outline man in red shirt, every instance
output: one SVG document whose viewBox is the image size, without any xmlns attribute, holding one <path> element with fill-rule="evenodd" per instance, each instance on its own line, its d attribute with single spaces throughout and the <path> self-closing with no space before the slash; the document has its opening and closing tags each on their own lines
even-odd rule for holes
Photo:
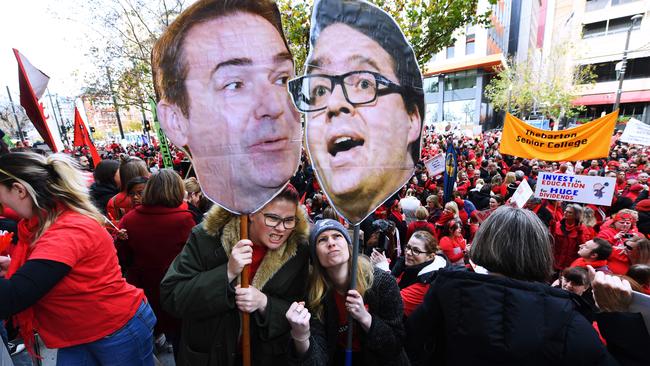
<svg viewBox="0 0 650 366">
<path fill-rule="evenodd" d="M 601 271 L 607 273 L 611 273 L 607 265 L 607 260 L 612 252 L 612 246 L 605 240 L 601 238 L 594 238 L 579 246 L 578 254 L 580 257 L 571 263 L 570 267 L 585 267 L 588 265 L 592 266 L 597 271 Z"/>
</svg>

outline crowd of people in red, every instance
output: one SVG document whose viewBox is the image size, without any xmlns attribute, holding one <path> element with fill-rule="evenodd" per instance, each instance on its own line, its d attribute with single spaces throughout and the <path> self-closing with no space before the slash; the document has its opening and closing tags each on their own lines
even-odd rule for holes
<svg viewBox="0 0 650 366">
<path fill-rule="evenodd" d="M 404 320 L 405 330 L 392 322 L 385 335 L 410 337 L 424 330 L 406 321 L 413 315 L 422 324 L 432 321 L 427 301 L 434 301 L 432 288 L 445 292 L 443 278 L 471 287 L 476 279 L 452 273 L 500 273 L 507 277 L 553 286 L 578 296 L 592 312 L 604 311 L 607 302 L 598 299 L 598 286 L 614 278 L 631 290 L 650 295 L 650 200 L 648 196 L 648 147 L 630 146 L 613 137 L 610 157 L 588 161 L 550 162 L 499 155 L 500 132 L 487 132 L 475 137 L 439 135 L 430 130 L 425 135 L 422 157 L 410 182 L 361 223 L 361 249 L 367 256 L 359 274 L 366 277 L 371 304 L 355 315 L 363 332 L 374 332 L 371 321 L 385 306 L 371 289 L 376 285 L 400 293 L 401 301 L 384 310 Z M 146 323 L 143 338 L 175 352 L 188 346 L 178 313 L 179 299 L 172 297 L 176 290 L 169 282 L 161 294 L 160 282 L 172 274 L 178 282 L 181 274 L 167 270 L 175 261 L 181 264 L 195 225 L 207 231 L 225 214 L 217 210 L 206 216 L 211 206 L 195 178 L 181 179 L 188 174 L 183 151 L 174 149 L 174 169 L 162 169 L 160 153 L 155 147 L 130 145 L 125 148 L 115 143 L 100 149 L 103 160 L 95 165 L 83 149 L 68 152 L 76 161 L 21 152 L 6 153 L 0 172 L 10 185 L 0 187 L 0 199 L 3 203 L 1 229 L 13 232 L 14 243 L 3 249 L 2 254 L 12 254 L 1 270 L 16 281 L 1 285 L 14 300 L 12 305 L 0 306 L 2 317 L 18 313 L 11 327 L 22 327 L 24 340 L 31 346 L 29 327 L 37 329 L 45 344 L 66 349 L 60 357 L 76 359 L 85 351 L 70 346 L 84 344 L 111 352 L 111 345 L 101 344 L 81 330 L 69 339 L 57 332 L 54 314 L 67 313 L 61 302 L 50 305 L 50 290 L 62 297 L 71 295 L 57 285 L 61 280 L 88 289 L 83 276 L 91 276 L 93 285 L 121 294 L 117 300 L 123 310 L 117 313 L 105 305 L 98 313 L 68 314 L 84 320 L 118 316 L 100 326 L 102 335 L 120 331 L 130 319 L 150 313 L 159 321 Z M 320 188 L 306 156 L 291 183 L 301 204 L 281 212 L 300 212 L 304 207 L 306 224 L 313 224 L 309 245 L 317 248 L 311 258 L 322 262 L 320 286 L 349 286 L 345 280 L 337 284 L 328 259 L 318 248 L 320 235 L 344 249 L 350 242 L 348 231 Z M 530 198 L 522 210 L 509 208 L 512 195 L 524 180 L 534 189 L 539 172 L 616 177 L 615 197 L 610 205 L 599 206 Z M 532 217 L 541 224 L 552 249 L 548 276 L 517 275 L 518 269 L 503 268 L 498 271 L 487 265 L 486 243 L 498 243 L 499 230 L 512 231 L 515 221 L 524 232 Z M 423 161 L 443 152 L 448 139 L 453 139 L 458 159 L 458 173 L 453 192 L 444 192 L 443 176 L 429 176 Z M 303 341 L 317 342 L 303 318 L 286 315 L 295 344 L 288 352 L 291 362 L 303 364 L 314 355 Z M 59 224 L 63 233 L 78 225 L 77 239 L 102 226 L 104 234 L 90 246 L 71 240 L 68 257 L 46 249 L 65 238 L 55 234 Z M 267 227 L 291 233 L 297 225 L 304 235 L 309 227 L 271 215 L 262 219 Z M 99 264 L 79 258 L 93 252 L 108 257 L 115 256 L 115 266 L 102 275 L 92 271 Z M 105 299 L 107 292 L 77 292 L 72 302 L 92 307 Z M 421 355 L 421 349 L 405 347 L 408 357 L 397 357 L 397 364 L 429 364 Z M 45 272 L 52 278 L 22 293 L 14 288 L 21 277 L 42 280 Z M 226 262 L 245 263 L 246 244 L 232 242 L 234 257 Z M 344 314 L 346 301 L 364 301 L 365 295 L 357 292 L 332 303 Z M 300 302 L 289 309 L 305 315 L 309 309 L 323 309 L 318 305 Z M 597 327 L 606 325 L 590 318 L 603 344 L 613 339 Z M 249 259 L 259 265 L 268 252 L 255 250 Z M 366 338 L 355 338 L 357 350 L 363 354 Z M 29 211 L 25 200 L 39 203 L 40 209 Z M 73 190 L 87 189 L 89 196 L 71 194 Z M 51 202 L 43 198 L 50 194 L 64 199 Z M 37 236 L 25 236 L 30 228 L 41 231 Z M 239 310 L 250 305 L 239 305 L 245 295 L 237 292 Z M 55 188 L 39 185 L 39 178 L 52 183 Z M 628 364 L 633 364 L 644 357 L 634 354 Z M 399 355 L 402 348 L 398 343 L 389 343 Z M 22 168 L 21 164 L 38 166 L 34 171 Z M 154 357 L 152 349 L 137 357 Z M 83 183 L 82 187 L 64 183 L 68 180 Z M 279 203 L 272 201 L 267 207 L 277 209 Z M 312 332 L 324 330 L 311 323 Z M 370 348 L 381 348 L 381 340 Z M 346 235 L 331 236 L 335 230 Z M 208 216 L 210 224 L 200 224 Z M 508 215 L 515 215 L 498 225 Z"/>
</svg>

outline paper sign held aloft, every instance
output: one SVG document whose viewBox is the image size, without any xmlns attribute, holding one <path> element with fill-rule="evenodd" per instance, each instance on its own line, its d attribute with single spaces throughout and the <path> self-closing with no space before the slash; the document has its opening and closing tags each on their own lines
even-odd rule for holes
<svg viewBox="0 0 650 366">
<path fill-rule="evenodd" d="M 527 180 L 523 179 L 519 185 L 517 189 L 511 198 L 511 202 L 514 202 L 519 208 L 523 208 L 525 204 L 530 198 L 534 193 Z"/>
<path fill-rule="evenodd" d="M 539 174 L 535 192 L 535 197 L 543 199 L 557 200 L 561 201 L 585 203 L 607 206 L 611 205 L 615 187 L 615 178 L 564 174 L 556 173 L 548 173 L 544 172 Z"/>
<path fill-rule="evenodd" d="M 443 173 L 445 169 L 445 158 L 444 154 L 440 154 L 431 158 L 424 162 L 426 168 L 429 176 L 432 177 Z"/>
<path fill-rule="evenodd" d="M 628 121 L 626 126 L 619 140 L 619 141 L 624 142 L 631 144 L 637 144 L 646 146 L 650 146 L 650 139 L 648 138 L 650 135 L 650 126 L 636 119 L 633 118 Z"/>
</svg>

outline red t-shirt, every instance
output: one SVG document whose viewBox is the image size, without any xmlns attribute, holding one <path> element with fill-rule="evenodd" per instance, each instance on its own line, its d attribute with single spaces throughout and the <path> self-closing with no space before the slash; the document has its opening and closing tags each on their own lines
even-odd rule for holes
<svg viewBox="0 0 650 366">
<path fill-rule="evenodd" d="M 40 259 L 56 261 L 70 266 L 71 270 L 53 289 L 33 306 L 35 316 L 34 325 L 49 348 L 63 348 L 95 341 L 113 333 L 123 327 L 135 314 L 139 306 L 145 298 L 143 291 L 128 284 L 122 276 L 112 238 L 96 220 L 69 210 L 61 214 L 56 220 L 35 243 L 27 260 Z"/>
</svg>

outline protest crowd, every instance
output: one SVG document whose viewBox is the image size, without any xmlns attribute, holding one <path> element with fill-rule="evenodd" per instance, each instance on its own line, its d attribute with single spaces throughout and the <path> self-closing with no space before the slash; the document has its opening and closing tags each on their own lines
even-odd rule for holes
<svg viewBox="0 0 650 366">
<path fill-rule="evenodd" d="M 551 327 L 555 332 L 569 329 L 534 316 L 560 308 L 562 316 L 578 317 L 587 327 L 579 328 L 575 319 L 565 340 L 587 348 L 556 350 L 550 345 L 542 345 L 560 365 L 570 359 L 581 364 L 647 364 L 649 357 L 641 342 L 648 340 L 647 331 L 627 310 L 632 290 L 650 295 L 650 215 L 648 147 L 621 143 L 619 129 L 612 138 L 608 158 L 585 161 L 550 162 L 499 155 L 500 131 L 485 132 L 475 137 L 437 133 L 427 130 L 421 159 L 410 182 L 361 223 L 361 252 L 359 276 L 372 278 L 360 303 L 372 314 L 380 311 L 384 326 L 365 324 L 359 315 L 360 334 L 356 346 L 363 364 L 467 364 L 481 352 L 458 354 L 462 343 L 507 353 L 510 364 L 536 343 L 518 345 L 498 337 L 538 331 L 533 327 Z M 13 337 L 32 345 L 28 332 L 15 332 L 25 319 L 40 324 L 40 336 L 56 339 L 55 347 L 65 347 L 70 337 L 112 334 L 122 323 L 116 320 L 143 313 L 154 328 L 150 352 L 177 352 L 185 337 L 194 338 L 209 349 L 217 336 L 225 343 L 237 342 L 236 330 L 201 320 L 193 326 L 195 313 L 217 312 L 234 304 L 219 304 L 218 296 L 238 288 L 219 287 L 218 273 L 207 275 L 197 284 L 184 270 L 201 271 L 200 261 L 207 233 L 228 235 L 232 251 L 228 264 L 228 280 L 234 279 L 247 257 L 256 271 L 267 251 L 252 250 L 226 231 L 234 217 L 202 196 L 197 180 L 182 169 L 183 152 L 173 147 L 175 161 L 172 169 L 161 169 L 160 152 L 153 146 L 121 146 L 113 142 L 100 149 L 102 160 L 95 167 L 81 148 L 48 157 L 28 147 L 6 148 L 0 162 L 4 190 L 8 181 L 31 183 L 40 202 L 44 220 L 49 210 L 63 210 L 47 230 L 36 230 L 39 254 L 19 267 L 3 262 L 3 272 L 9 280 L 2 284 L 2 314 Z M 283 239 L 295 244 L 296 255 L 267 280 L 273 280 L 286 270 L 288 278 L 271 287 L 263 287 L 281 301 L 299 300 L 286 314 L 273 312 L 269 295 L 266 318 L 256 320 L 261 343 L 275 331 L 269 361 L 303 363 L 304 344 L 290 344 L 288 338 L 313 340 L 316 359 L 306 364 L 341 364 L 341 355 L 316 342 L 338 342 L 326 337 L 326 329 L 304 327 L 304 319 L 289 316 L 297 309 L 319 320 L 320 327 L 334 327 L 337 320 L 329 307 L 344 307 L 345 297 L 325 301 L 323 290 L 337 287 L 318 253 L 319 234 L 332 228 L 349 246 L 351 230 L 330 205 L 303 153 L 301 165 L 284 192 L 267 205 L 289 214 L 265 217 L 263 230 L 284 225 Z M 520 210 L 510 200 L 523 181 L 534 191 L 538 176 L 545 172 L 616 178 L 615 194 L 610 205 L 578 204 L 530 197 Z M 36 214 L 29 219 L 3 198 L 2 229 L 7 231 L 3 253 L 15 263 L 25 256 L 19 243 L 35 236 L 30 229 L 41 227 Z M 97 301 L 97 313 L 78 314 L 64 306 L 64 290 L 56 283 L 70 281 L 69 286 L 88 286 L 82 273 L 111 283 L 110 292 L 67 301 Z M 443 152 L 451 140 L 457 155 L 457 178 L 446 202 L 442 174 L 430 176 L 423 162 Z M 88 243 L 110 242 L 113 253 L 104 246 L 96 246 L 96 262 L 83 263 L 89 268 L 77 269 L 74 254 L 60 254 L 61 248 L 72 235 L 82 235 Z M 519 257 L 509 246 L 526 246 L 524 242 L 505 243 L 501 240 L 540 240 L 550 245 L 549 269 L 521 252 Z M 481 305 L 476 324 L 455 324 L 453 312 L 444 319 L 433 318 L 428 307 L 453 306 L 456 311 Z M 477 287 L 484 269 L 474 263 L 492 254 L 504 257 L 490 259 L 503 268 L 490 289 Z M 64 181 L 54 189 L 38 183 L 39 174 L 48 174 Z M 491 304 L 500 297 L 490 293 L 500 287 L 508 289 L 512 304 Z M 554 299 L 558 304 L 527 303 L 524 292 Z M 70 233 L 54 230 L 60 221 L 74 221 L 80 228 Z M 169 268 L 182 249 L 198 245 L 192 252 Z M 65 320 L 38 316 L 42 313 L 66 315 Z M 502 249 L 477 249 L 489 243 Z M 442 355 L 456 359 L 436 362 Z M 470 338 L 482 332 L 488 338 Z M 224 314 L 220 322 L 233 322 Z M 455 285 L 441 281 L 448 276 Z M 530 342 L 544 342 L 542 335 Z M 276 323 L 268 330 L 264 322 Z M 543 245 L 526 249 L 540 251 Z M 289 277 L 295 284 L 286 288 Z M 82 248 L 68 248 L 75 254 Z"/>
<path fill-rule="evenodd" d="M 502 130 L 462 131 L 448 125 L 442 132 L 426 124 L 422 73 L 412 48 L 396 21 L 378 6 L 362 0 L 317 0 L 313 5 L 306 65 L 295 65 L 276 2 L 268 0 L 199 0 L 180 13 L 155 43 L 150 59 L 156 97 L 154 122 L 157 138 L 132 145 L 122 141 L 92 142 L 80 117 L 75 119 L 74 147 L 58 148 L 45 126 L 32 120 L 52 153 L 20 141 L 13 147 L 0 143 L 0 366 L 11 365 L 10 355 L 28 355 L 33 365 L 153 366 L 166 359 L 179 366 L 292 365 L 318 366 L 495 365 L 650 365 L 650 215 L 648 143 L 630 144 L 627 126 L 615 131 L 619 110 L 569 130 L 541 132 L 506 112 Z"/>
</svg>

